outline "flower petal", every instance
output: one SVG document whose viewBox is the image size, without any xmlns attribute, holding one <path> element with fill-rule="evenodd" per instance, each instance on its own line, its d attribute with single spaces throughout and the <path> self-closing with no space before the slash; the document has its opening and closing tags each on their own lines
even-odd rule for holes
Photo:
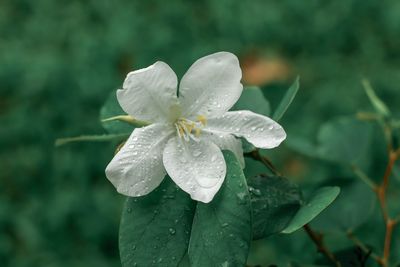
<svg viewBox="0 0 400 267">
<path fill-rule="evenodd" d="M 276 147 L 286 138 L 286 134 L 283 128 L 277 123 L 268 117 L 257 114 L 250 111 L 233 111 L 225 113 L 223 116 L 216 118 L 212 118 L 208 120 L 205 130 L 211 131 L 215 133 L 225 134 L 230 133 L 239 137 L 243 137 L 255 146 L 261 148 L 272 148 Z"/>
<path fill-rule="evenodd" d="M 125 112 L 139 120 L 142 120 L 152 122 L 161 122 L 166 121 L 171 111 L 178 104 L 177 95 L 177 77 L 173 70 L 165 63 L 160 61 L 146 68 L 131 72 L 127 76 L 123 85 L 123 89 L 117 90 L 117 98 L 122 108 Z"/>
<path fill-rule="evenodd" d="M 202 58 L 196 61 L 189 69 L 180 82 L 179 93 L 179 98 L 182 104 L 183 115 L 190 118 L 199 115 L 203 115 L 207 117 L 211 115 L 216 116 L 221 115 L 227 111 L 234 105 L 241 95 L 243 87 L 240 82 L 242 74 L 237 57 L 231 53 L 225 52 L 219 52 Z"/>
<path fill-rule="evenodd" d="M 245 160 L 244 162 L 242 143 L 240 139 L 234 137 L 233 135 L 229 134 L 216 133 L 212 132 L 202 131 L 201 133 L 201 137 L 202 139 L 206 139 L 212 142 L 218 146 L 221 150 L 229 150 L 234 153 L 240 164 L 242 168 L 242 170 L 245 166 Z"/>
<path fill-rule="evenodd" d="M 183 141 L 180 138 L 176 137 L 170 139 L 165 148 L 163 155 L 163 160 L 166 171 L 172 179 L 181 189 L 190 194 L 192 199 L 206 203 L 210 202 L 221 186 L 224 180 L 226 173 L 226 164 L 221 150 L 214 144 L 210 142 L 206 142 L 202 140 L 198 142 L 191 140 L 189 142 Z"/>
<path fill-rule="evenodd" d="M 119 193 L 129 196 L 141 196 L 147 194 L 157 187 L 161 182 L 166 174 L 162 161 L 162 152 L 168 140 L 173 133 L 173 129 L 166 130 L 166 125 L 160 124 L 153 124 L 142 128 L 136 128 L 118 153 L 114 157 L 107 167 L 105 172 L 107 177 L 116 188 Z"/>
</svg>

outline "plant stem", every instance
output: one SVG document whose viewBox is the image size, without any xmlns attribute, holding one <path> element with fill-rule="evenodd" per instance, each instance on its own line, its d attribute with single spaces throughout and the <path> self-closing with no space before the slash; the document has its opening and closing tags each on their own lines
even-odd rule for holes
<svg viewBox="0 0 400 267">
<path fill-rule="evenodd" d="M 317 250 L 321 253 L 329 260 L 333 263 L 334 263 L 336 267 L 341 267 L 341 263 L 336 259 L 333 253 L 328 250 L 323 241 L 323 236 L 320 234 L 311 229 L 311 228 L 307 223 L 303 228 L 310 238 L 315 244 L 317 248 Z"/>
<path fill-rule="evenodd" d="M 368 185 L 371 189 L 376 190 L 377 186 L 372 179 L 371 179 L 356 165 L 354 164 L 351 166 L 354 173 L 364 182 Z"/>
<path fill-rule="evenodd" d="M 248 153 L 244 153 L 246 154 L 244 155 L 252 158 L 255 160 L 259 161 L 265 165 L 274 175 L 278 176 L 282 176 L 280 172 L 275 168 L 270 160 L 266 157 L 260 154 L 259 150 L 257 149 L 254 150 Z"/>
<path fill-rule="evenodd" d="M 389 215 L 386 203 L 386 199 L 387 189 L 389 184 L 389 180 L 393 170 L 394 165 L 400 154 L 399 149 L 395 150 L 394 151 L 390 142 L 388 145 L 389 160 L 387 165 L 385 171 L 381 184 L 376 188 L 375 192 L 377 195 L 385 225 L 386 230 L 384 243 L 383 254 L 379 263 L 384 267 L 388 266 L 389 261 L 391 244 L 393 231 L 394 226 L 399 222 L 391 218 Z"/>
<path fill-rule="evenodd" d="M 366 254 L 368 254 L 370 253 L 371 258 L 375 260 L 378 263 L 382 265 L 382 261 L 380 257 L 376 254 L 371 251 L 363 242 L 354 235 L 352 231 L 348 231 L 347 233 L 347 237 Z"/>
</svg>

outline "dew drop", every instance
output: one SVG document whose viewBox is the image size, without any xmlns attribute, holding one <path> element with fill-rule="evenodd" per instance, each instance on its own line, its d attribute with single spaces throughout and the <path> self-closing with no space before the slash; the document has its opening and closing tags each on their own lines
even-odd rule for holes
<svg viewBox="0 0 400 267">
<path fill-rule="evenodd" d="M 132 208 L 127 208 L 127 213 L 131 213 L 132 212 Z"/>
<path fill-rule="evenodd" d="M 202 154 L 201 150 L 197 149 L 193 151 L 192 155 L 195 157 L 197 157 L 201 155 Z"/>
<path fill-rule="evenodd" d="M 247 195 L 244 193 L 238 193 L 237 196 L 238 197 L 237 202 L 240 205 L 245 205 L 247 202 Z"/>
<path fill-rule="evenodd" d="M 176 231 L 174 228 L 169 228 L 169 232 L 171 235 L 175 235 Z"/>
</svg>

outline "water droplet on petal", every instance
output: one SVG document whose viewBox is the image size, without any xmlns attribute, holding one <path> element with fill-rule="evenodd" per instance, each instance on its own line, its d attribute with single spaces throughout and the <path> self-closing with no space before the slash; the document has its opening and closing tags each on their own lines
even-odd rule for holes
<svg viewBox="0 0 400 267">
<path fill-rule="evenodd" d="M 193 151 L 192 155 L 195 157 L 197 157 L 201 155 L 202 154 L 201 150 L 197 149 Z"/>
</svg>

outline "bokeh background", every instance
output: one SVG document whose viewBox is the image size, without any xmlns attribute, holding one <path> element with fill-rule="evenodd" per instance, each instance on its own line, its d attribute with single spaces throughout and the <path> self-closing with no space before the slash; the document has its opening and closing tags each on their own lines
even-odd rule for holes
<svg viewBox="0 0 400 267">
<path fill-rule="evenodd" d="M 0 0 L 0 266 L 120 266 L 118 250 L 118 235 L 119 219 L 124 197 L 117 194 L 104 175 L 105 166 L 112 157 L 115 146 L 108 143 L 77 143 L 55 149 L 55 138 L 88 134 L 104 134 L 99 119 L 99 110 L 110 93 L 120 87 L 127 72 L 150 65 L 157 60 L 166 61 L 181 76 L 194 60 L 210 53 L 223 50 L 235 53 L 240 59 L 244 74 L 243 83 L 261 85 L 270 97 L 272 108 L 276 107 L 280 98 L 297 75 L 301 76 L 301 91 L 281 122 L 290 135 L 313 139 L 320 124 L 336 116 L 348 115 L 370 107 L 360 82 L 362 78 L 368 78 L 379 95 L 395 113 L 399 111 L 400 87 L 400 2 L 396 0 L 311 0 L 303 1 L 287 0 L 273 1 L 249 0 L 237 1 L 221 0 L 191 1 L 175 0 L 121 1 L 99 0 L 78 1 L 28 0 Z M 321 177 L 313 179 L 308 163 L 286 146 L 284 156 L 276 156 L 277 164 L 285 174 L 307 184 L 321 182 Z M 273 264 L 283 257 L 270 239 L 256 242 L 250 258 L 254 263 Z M 314 245 L 298 242 L 297 250 L 308 251 L 315 254 Z"/>
</svg>

